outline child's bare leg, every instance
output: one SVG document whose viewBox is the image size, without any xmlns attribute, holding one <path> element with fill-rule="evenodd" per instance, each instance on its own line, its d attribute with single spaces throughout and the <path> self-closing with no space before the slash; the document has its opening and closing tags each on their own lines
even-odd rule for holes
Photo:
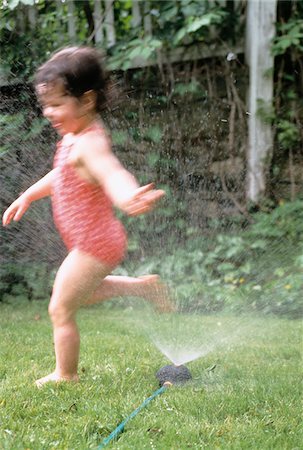
<svg viewBox="0 0 303 450">
<path fill-rule="evenodd" d="M 111 298 L 127 296 L 144 298 L 144 299 L 153 303 L 160 312 L 169 312 L 174 310 L 174 307 L 169 298 L 169 292 L 167 286 L 163 283 L 161 281 L 158 275 L 149 275 L 140 277 L 116 276 L 109 275 L 105 278 L 92 296 L 87 300 L 86 304 L 92 304 L 104 301 Z"/>
<path fill-rule="evenodd" d="M 91 296 L 96 290 L 100 282 L 100 278 L 104 277 L 110 272 L 110 268 L 102 264 L 91 256 L 77 250 L 73 250 L 67 257 L 62 264 L 56 276 L 53 292 L 49 307 L 49 312 L 53 325 L 56 362 L 56 367 L 54 372 L 39 380 L 35 383 L 40 386 L 49 381 L 78 381 L 78 376 L 77 372 L 78 366 L 80 340 L 79 334 L 75 319 L 76 313 L 80 306 L 84 304 L 87 298 Z"/>
</svg>

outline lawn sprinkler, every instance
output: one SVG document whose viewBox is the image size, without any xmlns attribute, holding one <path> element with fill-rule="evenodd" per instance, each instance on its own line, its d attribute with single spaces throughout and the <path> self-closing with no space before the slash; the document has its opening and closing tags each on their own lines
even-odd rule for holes
<svg viewBox="0 0 303 450">
<path fill-rule="evenodd" d="M 104 448 L 110 441 L 116 438 L 120 433 L 124 431 L 125 425 L 133 418 L 150 402 L 156 397 L 164 392 L 169 387 L 173 385 L 181 385 L 192 379 L 192 375 L 187 367 L 183 365 L 167 365 L 159 369 L 155 376 L 159 380 L 160 387 L 137 408 L 122 422 L 117 427 L 108 437 L 104 439 L 102 443 L 98 446 L 97 450 Z"/>
<path fill-rule="evenodd" d="M 157 379 L 159 380 L 160 386 L 168 386 L 176 384 L 177 385 L 183 384 L 192 379 L 191 373 L 187 367 L 183 365 L 166 365 L 160 369 L 156 374 Z"/>
</svg>

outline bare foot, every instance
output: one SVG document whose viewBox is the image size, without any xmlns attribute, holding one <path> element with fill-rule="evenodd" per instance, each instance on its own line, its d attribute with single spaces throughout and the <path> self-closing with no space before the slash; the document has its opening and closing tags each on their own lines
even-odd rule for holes
<svg viewBox="0 0 303 450">
<path fill-rule="evenodd" d="M 158 312 L 162 313 L 166 313 L 173 312 L 176 310 L 175 306 L 172 302 L 169 295 L 169 291 L 167 287 L 160 279 L 158 275 L 147 275 L 139 277 L 143 282 L 144 286 L 144 290 L 142 296 L 148 301 L 154 304 Z"/>
<path fill-rule="evenodd" d="M 78 382 L 79 380 L 78 374 L 70 378 L 65 377 L 61 377 L 54 372 L 46 376 L 35 381 L 36 386 L 39 388 L 40 388 L 45 384 L 51 382 L 55 383 L 66 382 Z"/>
</svg>

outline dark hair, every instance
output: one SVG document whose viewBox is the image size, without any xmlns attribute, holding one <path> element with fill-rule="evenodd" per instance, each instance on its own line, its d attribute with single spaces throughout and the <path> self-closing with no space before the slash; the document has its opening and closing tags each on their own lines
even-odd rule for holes
<svg viewBox="0 0 303 450">
<path fill-rule="evenodd" d="M 96 109 L 99 113 L 105 107 L 108 99 L 109 81 L 109 77 L 103 67 L 101 54 L 94 48 L 83 46 L 78 47 L 67 47 L 57 52 L 45 63 L 37 70 L 35 78 L 35 86 L 53 84 L 59 81 L 62 81 L 67 94 L 80 98 L 86 91 L 93 90 L 97 95 Z"/>
</svg>

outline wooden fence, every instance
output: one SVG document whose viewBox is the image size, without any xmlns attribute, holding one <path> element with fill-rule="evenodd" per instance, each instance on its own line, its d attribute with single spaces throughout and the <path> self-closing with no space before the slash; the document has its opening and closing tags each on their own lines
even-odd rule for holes
<svg viewBox="0 0 303 450">
<path fill-rule="evenodd" d="M 107 49 L 116 44 L 116 27 L 114 11 L 114 0 L 94 0 L 93 5 L 93 20 L 94 28 L 87 42 L 92 41 L 97 44 L 103 44 Z M 67 16 L 67 30 L 63 30 L 64 34 L 66 31 L 71 42 L 77 41 L 77 18 L 75 10 L 75 4 L 77 0 L 55 0 L 58 20 L 58 26 L 61 18 L 65 13 Z M 132 18 L 131 23 L 133 27 L 142 26 L 146 35 L 152 34 L 152 17 L 150 13 L 150 2 L 146 1 L 132 0 Z M 35 29 L 37 25 L 38 13 L 37 5 L 21 5 L 18 8 L 18 15 L 19 29 L 24 27 L 27 21 L 31 29 Z"/>
<path fill-rule="evenodd" d="M 247 198 L 255 203 L 265 190 L 265 168 L 266 162 L 272 153 L 273 143 L 273 135 L 270 125 L 263 123 L 258 116 L 258 102 L 261 98 L 267 105 L 271 106 L 273 95 L 273 78 L 267 74 L 273 69 L 274 61 L 270 51 L 271 43 L 275 30 L 277 0 L 234 0 L 234 3 L 246 4 L 246 49 L 242 43 L 233 48 L 223 44 L 219 47 L 207 47 L 203 45 L 194 45 L 186 50 L 178 48 L 162 57 L 162 62 L 168 61 L 173 62 L 184 60 L 202 59 L 206 57 L 225 56 L 229 53 L 239 54 L 245 51 L 246 60 L 249 67 L 250 78 L 247 108 L 249 130 L 247 154 L 248 179 L 247 186 Z M 108 49 L 117 43 L 117 27 L 114 11 L 114 0 L 93 0 L 92 5 L 92 30 L 85 43 L 94 43 Z M 78 30 L 77 17 L 75 9 L 76 0 L 54 0 L 58 22 L 58 31 L 63 34 L 67 32 L 70 43 L 77 42 Z M 136 28 L 140 36 L 153 36 L 153 11 L 149 0 L 131 0 L 131 27 Z M 39 0 L 33 5 L 27 6 L 23 5 L 17 10 L 18 18 L 18 26 L 21 31 L 27 26 L 34 30 L 37 25 Z M 155 64 L 158 60 L 151 58 L 146 60 L 134 58 L 130 67 L 141 67 L 145 65 Z M 59 26 L 60 19 L 65 15 L 65 29 Z M 221 6 L 227 5 L 226 0 L 221 0 Z"/>
<path fill-rule="evenodd" d="M 95 44 L 108 50 L 117 43 L 117 28 L 119 19 L 115 14 L 114 8 L 115 0 L 94 0 L 90 5 L 91 22 L 93 26 L 89 35 L 85 40 L 86 44 Z M 244 52 L 244 37 L 237 44 L 232 45 L 226 43 L 219 45 L 215 45 L 195 44 L 186 48 L 181 46 L 170 51 L 166 51 L 162 59 L 172 63 L 180 61 L 187 61 L 207 58 L 217 56 L 223 56 L 229 53 L 239 54 Z M 75 43 L 79 41 L 79 17 L 77 16 L 76 5 L 80 0 L 52 0 L 56 12 L 59 40 L 68 37 L 69 43 Z M 132 0 L 131 3 L 130 22 L 132 29 L 137 31 L 138 36 L 151 37 L 153 34 L 153 16 L 156 11 L 152 9 L 150 0 Z M 16 10 L 17 14 L 17 30 L 22 33 L 25 33 L 27 28 L 33 31 L 39 26 L 39 0 L 36 0 L 35 4 L 31 5 L 19 3 Z M 130 64 L 130 68 L 136 68 L 155 64 L 159 61 L 153 56 L 147 59 L 135 57 Z M 216 28 L 211 26 L 212 40 L 215 41 L 216 35 Z M 247 0 L 232 0 L 233 3 L 240 3 L 245 4 Z M 219 0 L 208 0 L 208 4 L 217 4 Z M 228 0 L 220 0 L 220 6 L 224 7 Z M 61 21 L 64 16 L 65 20 Z M 242 21 L 246 19 L 242 17 Z"/>
</svg>

